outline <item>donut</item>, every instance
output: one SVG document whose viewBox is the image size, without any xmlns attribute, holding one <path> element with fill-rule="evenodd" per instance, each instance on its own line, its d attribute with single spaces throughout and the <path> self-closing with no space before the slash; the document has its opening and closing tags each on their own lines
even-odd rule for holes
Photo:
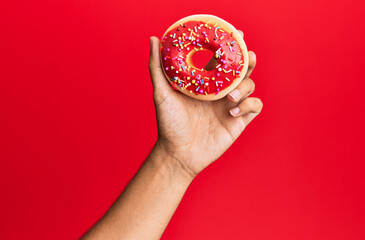
<svg viewBox="0 0 365 240">
<path fill-rule="evenodd" d="M 248 68 L 248 53 L 246 45 L 241 35 L 236 28 L 226 21 L 213 15 L 201 14 L 193 15 L 180 19 L 168 28 L 161 39 L 160 48 L 160 59 L 164 74 L 173 87 L 188 96 L 205 101 L 211 101 L 221 99 L 234 89 L 243 80 Z M 193 64 L 192 57 L 197 51 L 208 51 L 213 52 L 213 56 L 216 61 L 214 69 L 209 71 L 202 68 L 198 68 Z"/>
</svg>

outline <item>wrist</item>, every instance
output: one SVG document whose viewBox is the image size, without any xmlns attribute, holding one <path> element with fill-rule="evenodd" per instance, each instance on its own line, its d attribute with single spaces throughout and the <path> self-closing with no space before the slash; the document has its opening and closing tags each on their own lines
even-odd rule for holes
<svg viewBox="0 0 365 240">
<path fill-rule="evenodd" d="M 194 179 L 197 174 L 191 169 L 182 161 L 177 157 L 172 154 L 167 150 L 162 142 L 157 141 L 152 151 L 148 160 L 164 175 L 169 177 L 171 180 L 189 184 Z"/>
</svg>

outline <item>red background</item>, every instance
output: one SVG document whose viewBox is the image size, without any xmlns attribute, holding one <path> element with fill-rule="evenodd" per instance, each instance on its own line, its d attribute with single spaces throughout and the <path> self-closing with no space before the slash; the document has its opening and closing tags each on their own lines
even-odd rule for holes
<svg viewBox="0 0 365 240">
<path fill-rule="evenodd" d="M 147 156 L 157 137 L 151 86 L 148 72 L 149 36 L 154 35 L 160 37 L 173 22 L 187 15 L 198 13 L 209 13 L 222 17 L 244 32 L 248 48 L 256 52 L 258 63 L 252 77 L 256 84 L 255 95 L 264 101 L 263 112 L 220 159 L 203 171 L 192 183 L 164 235 L 163 239 L 359 239 L 365 236 L 364 123 L 363 105 L 365 40 L 364 1 L 332 1 L 328 0 L 294 1 L 289 0 L 221 1 L 87 1 L 27 1 L 15 0 L 0 2 L 0 162 L 0 239 L 76 239 L 98 220 L 113 202 L 133 176 Z"/>
</svg>

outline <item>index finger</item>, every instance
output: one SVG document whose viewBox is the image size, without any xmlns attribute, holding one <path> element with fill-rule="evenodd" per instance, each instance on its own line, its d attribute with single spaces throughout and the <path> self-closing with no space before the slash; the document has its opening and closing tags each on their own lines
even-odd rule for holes
<svg viewBox="0 0 365 240">
<path fill-rule="evenodd" d="M 246 74 L 245 78 L 249 78 L 252 72 L 255 67 L 256 63 L 256 54 L 252 51 L 250 51 L 248 52 L 249 56 L 249 61 L 248 70 Z M 241 37 L 244 37 L 244 33 L 240 30 L 237 31 L 243 36 Z"/>
</svg>

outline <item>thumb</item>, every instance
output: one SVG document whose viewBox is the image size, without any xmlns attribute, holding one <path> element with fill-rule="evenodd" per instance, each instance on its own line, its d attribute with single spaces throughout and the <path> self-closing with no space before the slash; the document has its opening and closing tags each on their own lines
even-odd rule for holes
<svg viewBox="0 0 365 240">
<path fill-rule="evenodd" d="M 159 92 L 167 92 L 172 91 L 172 87 L 168 85 L 170 84 L 169 83 L 165 76 L 162 69 L 160 59 L 160 42 L 158 38 L 156 37 L 150 37 L 151 50 L 150 53 L 149 68 L 152 82 L 154 91 Z"/>
</svg>

